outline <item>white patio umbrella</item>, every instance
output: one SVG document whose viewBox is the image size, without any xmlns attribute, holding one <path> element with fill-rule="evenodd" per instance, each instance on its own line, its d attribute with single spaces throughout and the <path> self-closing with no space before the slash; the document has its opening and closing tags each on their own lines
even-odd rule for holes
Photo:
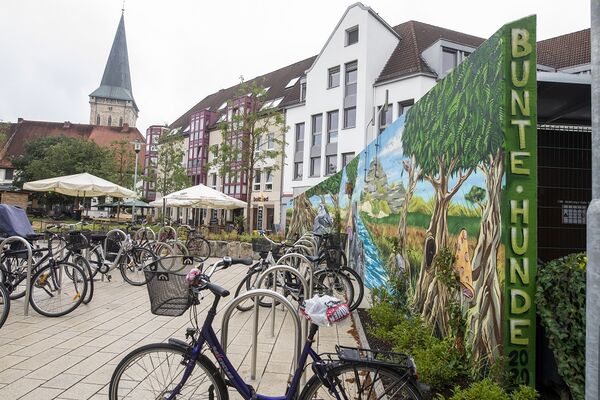
<svg viewBox="0 0 600 400">
<path fill-rule="evenodd" d="M 169 207 L 202 208 L 227 209 L 233 209 L 246 207 L 246 202 L 234 198 L 204 185 L 200 184 L 195 186 L 180 190 L 169 194 L 160 199 L 151 202 L 150 205 L 157 207 L 161 207 L 165 205 Z"/>
<path fill-rule="evenodd" d="M 163 208 L 163 218 L 167 207 L 192 208 L 232 209 L 243 208 L 247 206 L 246 202 L 236 199 L 223 193 L 201 184 L 171 193 L 161 198 L 150 203 L 150 205 Z"/>
<path fill-rule="evenodd" d="M 103 196 L 135 198 L 136 194 L 135 192 L 106 180 L 88 173 L 76 174 L 28 182 L 24 184 L 23 189 L 34 191 L 51 191 L 70 196 L 82 196 L 85 202 L 85 197 L 90 197 Z"/>
<path fill-rule="evenodd" d="M 124 198 L 122 197 L 132 198 L 136 197 L 135 192 L 106 180 L 87 173 L 76 174 L 28 182 L 24 184 L 23 189 L 34 191 L 51 191 L 71 196 L 95 197 L 107 195 L 113 197 Z"/>
</svg>

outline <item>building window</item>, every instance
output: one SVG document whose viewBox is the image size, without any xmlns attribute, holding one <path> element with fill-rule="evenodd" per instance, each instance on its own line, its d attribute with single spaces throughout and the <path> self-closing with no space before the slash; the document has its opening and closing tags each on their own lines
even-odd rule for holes
<svg viewBox="0 0 600 400">
<path fill-rule="evenodd" d="M 339 112 L 336 110 L 327 113 L 327 143 L 337 143 L 338 139 Z"/>
<path fill-rule="evenodd" d="M 5 172 L 5 180 L 12 180 L 14 176 L 14 169 L 6 169 Z"/>
<path fill-rule="evenodd" d="M 379 133 L 381 134 L 387 127 L 389 125 L 392 123 L 393 113 L 393 105 L 388 103 L 387 110 L 383 111 L 381 108 L 384 106 L 380 106 L 379 119 Z"/>
<path fill-rule="evenodd" d="M 359 38 L 359 28 L 360 27 L 356 26 L 346 30 L 346 46 L 348 46 L 357 43 Z"/>
<path fill-rule="evenodd" d="M 300 83 L 300 101 L 305 101 L 306 97 L 306 77 L 302 77 Z"/>
<path fill-rule="evenodd" d="M 266 149 L 269 150 L 273 150 L 274 148 L 274 133 L 269 133 L 268 135 L 267 133 Z"/>
<path fill-rule="evenodd" d="M 253 190 L 256 191 L 260 191 L 261 189 L 261 175 L 262 175 L 260 170 L 255 170 L 254 173 L 254 179 Z"/>
<path fill-rule="evenodd" d="M 336 173 L 337 171 L 337 155 L 330 155 L 326 157 L 326 175 L 331 175 Z"/>
<path fill-rule="evenodd" d="M 211 176 L 211 187 L 216 190 L 217 184 L 217 177 L 216 173 L 212 173 Z"/>
<path fill-rule="evenodd" d="M 119 126 L 122 127 L 123 125 L 123 119 L 124 118 L 120 117 L 119 122 Z"/>
<path fill-rule="evenodd" d="M 295 136 L 295 152 L 299 152 L 303 151 L 304 147 L 304 136 L 305 124 L 303 123 L 298 123 L 297 125 L 296 123 Z"/>
<path fill-rule="evenodd" d="M 344 109 L 344 128 L 354 128 L 356 124 L 356 107 L 352 107 Z"/>
<path fill-rule="evenodd" d="M 321 158 L 319 157 L 314 157 L 312 158 L 311 159 L 310 172 L 310 176 L 313 177 L 319 177 L 321 174 L 321 168 L 320 164 Z"/>
<path fill-rule="evenodd" d="M 357 90 L 357 61 L 345 64 L 345 97 L 347 98 L 350 96 L 356 96 Z"/>
<path fill-rule="evenodd" d="M 320 146 L 321 144 L 322 128 L 322 114 L 312 115 L 312 140 L 311 145 L 314 146 Z"/>
<path fill-rule="evenodd" d="M 98 113 L 96 120 L 96 125 L 97 125 L 99 126 L 101 121 L 100 116 Z"/>
<path fill-rule="evenodd" d="M 342 156 L 342 168 L 346 166 L 355 156 L 355 153 L 353 152 L 349 152 L 351 153 L 343 153 Z"/>
<path fill-rule="evenodd" d="M 328 71 L 328 88 L 331 88 L 338 87 L 340 83 L 340 68 L 341 67 L 338 66 L 331 68 Z"/>
<path fill-rule="evenodd" d="M 445 74 L 457 66 L 458 62 L 458 51 L 446 48 L 442 48 L 442 74 Z"/>
<path fill-rule="evenodd" d="M 405 115 L 408 111 L 414 104 L 414 99 L 410 99 L 410 100 L 403 101 L 398 103 L 398 116 Z"/>
<path fill-rule="evenodd" d="M 112 120 L 111 116 L 108 116 L 108 126 L 112 126 Z"/>
<path fill-rule="evenodd" d="M 294 180 L 302 180 L 303 174 L 303 162 L 295 162 L 294 165 Z"/>
<path fill-rule="evenodd" d="M 265 191 L 271 191 L 273 188 L 273 177 L 272 170 L 270 169 L 265 169 Z"/>
</svg>

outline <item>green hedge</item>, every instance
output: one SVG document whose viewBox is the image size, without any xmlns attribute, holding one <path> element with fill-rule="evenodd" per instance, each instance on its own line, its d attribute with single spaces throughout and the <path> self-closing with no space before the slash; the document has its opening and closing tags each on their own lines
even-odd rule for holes
<svg viewBox="0 0 600 400">
<path fill-rule="evenodd" d="M 538 267 L 536 301 L 538 314 L 545 329 L 548 340 L 557 362 L 558 371 L 569 387 L 572 397 L 577 400 L 585 398 L 585 320 L 586 280 L 586 257 L 584 253 L 570 255 L 560 259 L 552 261 Z"/>
</svg>

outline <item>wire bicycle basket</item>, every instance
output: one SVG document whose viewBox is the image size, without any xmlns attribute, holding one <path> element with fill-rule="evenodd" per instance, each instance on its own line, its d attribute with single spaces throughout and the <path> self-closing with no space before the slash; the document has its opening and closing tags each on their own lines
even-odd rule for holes
<svg viewBox="0 0 600 400">
<path fill-rule="evenodd" d="M 151 311 L 154 315 L 176 317 L 185 313 L 193 304 L 197 304 L 197 299 L 186 279 L 186 275 L 166 271 L 157 268 L 158 263 L 154 262 L 144 271 L 147 281 L 146 285 L 150 301 Z"/>
<path fill-rule="evenodd" d="M 65 236 L 66 246 L 67 250 L 72 251 L 78 251 L 83 250 L 89 247 L 89 241 L 90 231 L 72 231 L 67 233 Z"/>
</svg>

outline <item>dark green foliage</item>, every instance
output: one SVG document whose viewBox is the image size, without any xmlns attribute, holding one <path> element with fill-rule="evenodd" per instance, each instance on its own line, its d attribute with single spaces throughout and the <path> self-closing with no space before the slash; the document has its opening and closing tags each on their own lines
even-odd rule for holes
<svg viewBox="0 0 600 400">
<path fill-rule="evenodd" d="M 461 310 L 460 297 L 461 293 L 460 278 L 456 270 L 454 269 L 455 257 L 451 250 L 447 247 L 443 247 L 438 252 L 435 257 L 433 265 L 438 282 L 445 286 L 448 291 L 449 298 L 447 303 L 447 307 L 450 329 L 451 334 L 457 338 L 460 343 L 464 340 L 466 321 Z"/>
<path fill-rule="evenodd" d="M 546 331 L 550 346 L 556 359 L 559 373 L 568 385 L 574 400 L 584 399 L 585 379 L 585 311 L 586 289 L 586 257 L 584 253 L 570 255 L 538 267 L 536 302 L 538 314 Z"/>
<path fill-rule="evenodd" d="M 354 185 L 356 181 L 357 177 L 357 171 L 358 167 L 359 157 L 357 156 L 349 162 L 346 166 L 346 171 L 347 181 L 351 183 Z"/>
<path fill-rule="evenodd" d="M 432 335 L 431 329 L 418 317 L 410 317 L 398 312 L 390 303 L 381 303 L 376 305 L 369 310 L 370 315 L 374 322 L 374 326 L 370 327 L 370 332 L 380 339 L 390 343 L 394 351 L 409 354 L 414 358 L 417 365 L 419 375 L 421 380 L 431 386 L 435 392 L 447 390 L 455 386 L 457 382 L 464 382 L 468 376 L 469 367 L 464 357 L 457 349 L 452 338 L 439 339 Z"/>
<path fill-rule="evenodd" d="M 307 190 L 306 193 L 307 197 L 309 198 L 315 195 L 329 195 L 336 196 L 339 194 L 342 177 L 342 171 L 339 171 L 335 174 L 330 176 L 326 179 L 320 183 Z"/>
<path fill-rule="evenodd" d="M 509 395 L 501 386 L 489 379 L 483 379 L 482 381 L 476 382 L 467 388 L 466 389 L 456 388 L 449 400 L 479 400 L 483 399 L 488 400 L 536 400 L 539 396 L 535 390 L 526 386 L 521 386 Z"/>
</svg>

